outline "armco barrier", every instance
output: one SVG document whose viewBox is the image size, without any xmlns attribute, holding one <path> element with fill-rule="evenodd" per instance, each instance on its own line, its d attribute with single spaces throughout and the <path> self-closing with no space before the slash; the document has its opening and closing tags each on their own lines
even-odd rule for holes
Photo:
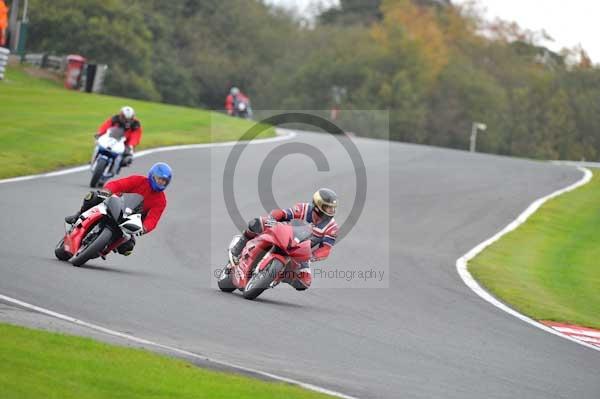
<svg viewBox="0 0 600 399">
<path fill-rule="evenodd" d="M 4 80 L 4 74 L 6 66 L 8 62 L 8 57 L 10 53 L 8 49 L 0 47 L 0 80 Z"/>
<path fill-rule="evenodd" d="M 27 54 L 22 57 L 22 62 L 42 68 L 53 69 L 61 72 L 65 69 L 66 63 L 65 57 L 58 56 L 54 56 L 42 53 L 36 53 L 34 54 Z"/>
<path fill-rule="evenodd" d="M 66 63 L 66 57 L 54 56 L 48 55 L 50 56 L 46 56 L 42 65 L 43 68 L 48 68 L 53 69 L 58 71 L 62 71 L 65 69 Z"/>
<path fill-rule="evenodd" d="M 69 79 L 67 86 L 73 89 L 78 89 L 82 91 L 97 93 L 102 91 L 104 81 L 108 68 L 107 64 L 87 64 L 85 59 L 82 57 L 82 65 L 75 71 L 69 68 L 69 56 L 73 61 L 73 57 L 81 57 L 76 55 L 64 56 L 56 56 L 45 53 L 31 53 L 21 56 L 21 62 L 23 63 L 45 69 L 49 69 L 66 74 Z M 4 71 L 1 62 L 4 56 L 0 53 L 0 73 Z"/>
<path fill-rule="evenodd" d="M 40 67 L 42 67 L 44 61 L 45 55 L 46 54 L 27 54 L 22 58 L 22 62 L 25 63 Z"/>
</svg>

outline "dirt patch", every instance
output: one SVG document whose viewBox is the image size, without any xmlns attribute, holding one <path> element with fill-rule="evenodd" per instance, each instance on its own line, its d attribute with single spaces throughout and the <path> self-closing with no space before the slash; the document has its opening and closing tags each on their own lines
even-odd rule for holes
<svg viewBox="0 0 600 399">
<path fill-rule="evenodd" d="M 16 55 L 9 55 L 8 61 L 8 65 L 14 67 L 19 67 L 29 75 L 33 77 L 44 79 L 48 79 L 60 83 L 62 83 L 64 79 L 64 74 L 58 71 L 49 69 L 44 69 L 37 67 L 29 65 L 23 64 L 20 61 L 20 57 Z"/>
<path fill-rule="evenodd" d="M 15 55 L 12 55 L 12 54 L 8 56 L 8 65 L 11 66 L 16 66 L 20 64 L 20 57 Z"/>
<path fill-rule="evenodd" d="M 52 80 L 62 84 L 63 81 L 63 74 L 59 72 L 54 71 L 40 68 L 31 66 L 27 66 L 23 68 L 26 73 L 33 77 Z"/>
</svg>

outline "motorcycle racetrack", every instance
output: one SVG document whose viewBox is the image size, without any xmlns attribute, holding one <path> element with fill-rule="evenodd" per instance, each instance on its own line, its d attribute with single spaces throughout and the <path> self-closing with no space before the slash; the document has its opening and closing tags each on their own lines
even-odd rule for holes
<svg viewBox="0 0 600 399">
<path fill-rule="evenodd" d="M 0 294 L 115 330 L 224 361 L 298 380 L 353 396 L 371 398 L 597 398 L 600 394 L 599 353 L 535 328 L 488 304 L 465 286 L 455 269 L 456 259 L 514 219 L 534 200 L 580 179 L 581 171 L 569 166 L 421 146 L 357 138 L 353 139 L 366 166 L 367 198 L 357 223 L 335 247 L 331 258 L 312 267 L 337 273 L 322 273 L 307 292 L 297 292 L 285 284 L 263 293 L 256 301 L 245 301 L 239 293 L 228 294 L 218 291 L 213 274 L 226 263 L 226 249 L 233 234 L 238 233 L 223 198 L 223 172 L 233 146 L 222 146 L 161 152 L 137 159 L 122 175 L 145 172 L 156 160 L 170 163 L 175 175 L 168 192 L 168 209 L 155 232 L 139 239 L 132 257 L 112 255 L 105 261 L 96 258 L 80 269 L 54 259 L 53 251 L 64 230 L 63 218 L 79 207 L 91 175 L 88 170 L 65 175 L 0 184 L 1 228 Z M 246 146 L 234 174 L 236 204 L 245 219 L 265 214 L 258 198 L 258 176 L 267 154 L 285 143 L 305 143 L 324 152 L 330 170 L 319 172 L 314 162 L 303 154 L 285 156 L 278 162 L 273 178 L 273 194 L 279 206 L 288 207 L 308 199 L 319 186 L 332 187 L 340 197 L 339 221 L 344 223 L 356 195 L 355 171 L 344 148 L 326 134 L 300 133 L 290 140 Z M 371 270 L 381 273 L 382 279 L 353 277 Z"/>
</svg>

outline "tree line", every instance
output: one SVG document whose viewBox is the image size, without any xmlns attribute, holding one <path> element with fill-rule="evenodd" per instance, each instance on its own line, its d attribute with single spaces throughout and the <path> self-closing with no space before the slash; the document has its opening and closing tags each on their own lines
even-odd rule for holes
<svg viewBox="0 0 600 399">
<path fill-rule="evenodd" d="M 333 86 L 344 90 L 337 97 L 341 109 L 359 110 L 372 109 L 389 111 L 390 139 L 464 149 L 468 147 L 471 125 L 474 121 L 487 123 L 488 131 L 479 138 L 478 149 L 486 152 L 545 159 L 596 159 L 600 152 L 600 70 L 593 65 L 583 50 L 555 53 L 539 45 L 539 34 L 502 21 L 488 22 L 481 18 L 476 8 L 455 6 L 448 0 L 342 0 L 339 6 L 322 11 L 311 24 L 290 13 L 258 1 L 208 0 L 30 0 L 28 50 L 61 54 L 77 53 L 95 61 L 110 64 L 110 73 L 105 84 L 107 93 L 183 105 L 220 109 L 231 85 L 239 86 L 251 96 L 254 109 L 328 109 L 336 104 Z M 361 132 L 378 136 L 381 132 Z"/>
</svg>

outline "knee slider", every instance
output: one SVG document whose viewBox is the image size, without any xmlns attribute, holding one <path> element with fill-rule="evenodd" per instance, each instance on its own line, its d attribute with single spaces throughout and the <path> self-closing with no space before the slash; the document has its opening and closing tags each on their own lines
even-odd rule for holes
<svg viewBox="0 0 600 399">
<path fill-rule="evenodd" d="M 135 241 L 132 239 L 120 245 L 117 249 L 118 253 L 122 255 L 130 255 L 133 250 L 135 245 Z"/>
<path fill-rule="evenodd" d="M 290 285 L 298 291 L 303 291 L 307 289 L 310 285 L 307 285 L 303 282 L 297 279 L 296 279 L 292 281 L 291 280 Z"/>
</svg>

